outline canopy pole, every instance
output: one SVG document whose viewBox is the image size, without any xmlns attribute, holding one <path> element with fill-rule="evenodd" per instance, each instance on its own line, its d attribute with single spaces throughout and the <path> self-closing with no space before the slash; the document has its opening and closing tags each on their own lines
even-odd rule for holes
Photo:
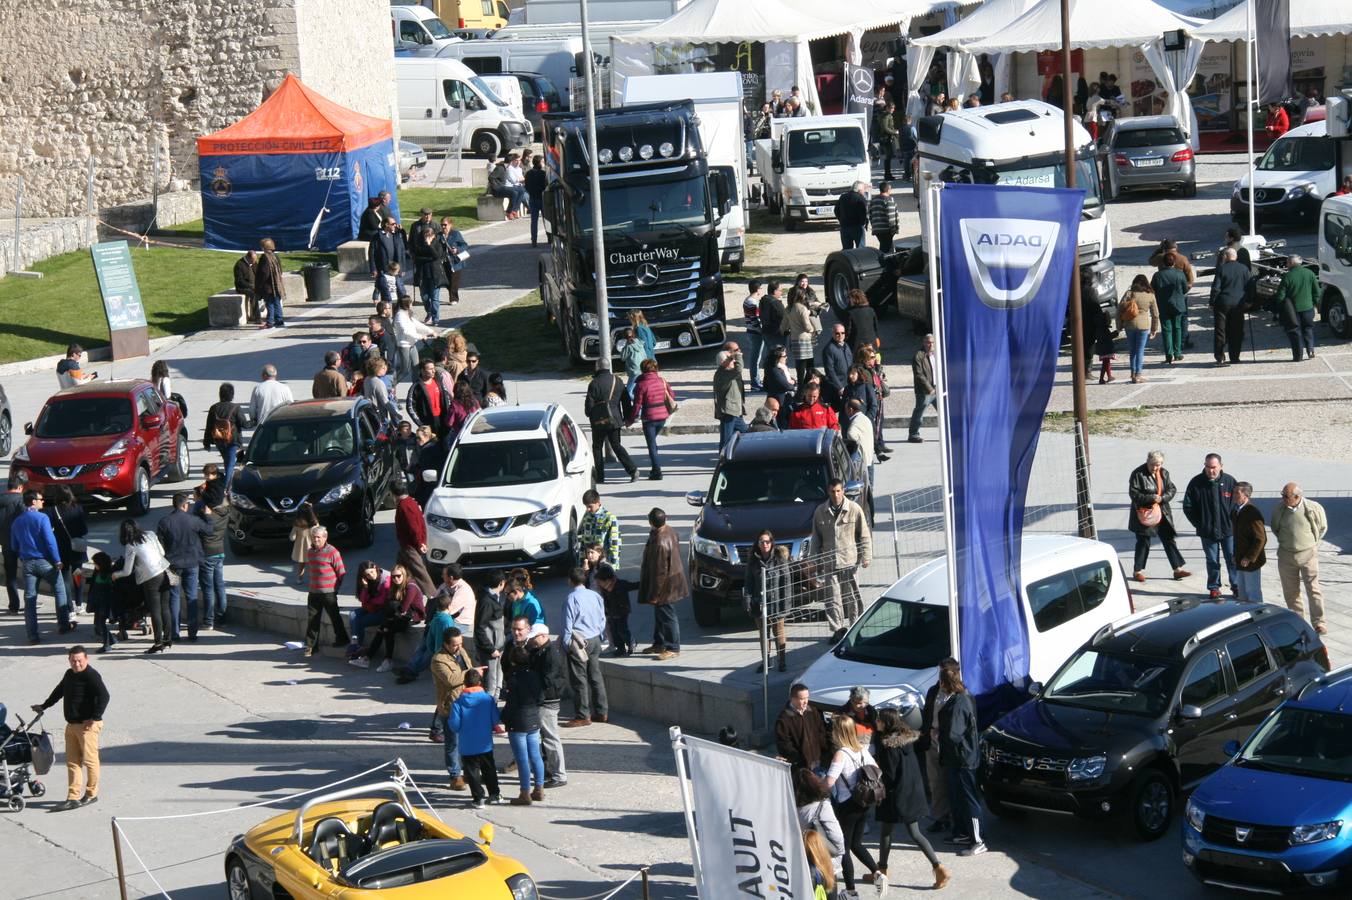
<svg viewBox="0 0 1352 900">
<path fill-rule="evenodd" d="M 1255 19 L 1254 0 L 1246 0 L 1246 63 L 1248 79 L 1248 88 L 1246 118 L 1247 155 L 1249 196 L 1248 205 L 1248 234 L 1252 239 L 1256 234 L 1256 199 L 1254 157 L 1254 125 L 1259 93 L 1256 77 L 1256 60 L 1257 50 L 1255 38 Z"/>
</svg>

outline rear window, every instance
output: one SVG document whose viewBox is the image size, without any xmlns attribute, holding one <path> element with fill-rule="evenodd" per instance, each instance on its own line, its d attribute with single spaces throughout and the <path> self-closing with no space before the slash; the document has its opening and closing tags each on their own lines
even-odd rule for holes
<svg viewBox="0 0 1352 900">
<path fill-rule="evenodd" d="M 1252 633 L 1228 642 L 1227 648 L 1238 687 L 1242 688 L 1272 671 L 1272 666 L 1266 648 L 1257 633 Z"/>
<path fill-rule="evenodd" d="M 1186 139 L 1178 128 L 1157 128 L 1127 129 L 1120 130 L 1114 140 L 1114 146 L 1119 149 L 1142 148 L 1186 143 Z"/>
<path fill-rule="evenodd" d="M 1278 658 L 1283 665 L 1298 661 L 1305 653 L 1308 645 L 1308 640 L 1304 631 L 1291 622 L 1277 622 L 1265 630 L 1270 643 Z"/>
<path fill-rule="evenodd" d="M 1028 585 L 1026 591 L 1035 626 L 1041 634 L 1064 624 L 1100 606 L 1106 597 L 1112 582 L 1114 568 L 1107 562 L 1098 562 L 1054 575 Z"/>
</svg>

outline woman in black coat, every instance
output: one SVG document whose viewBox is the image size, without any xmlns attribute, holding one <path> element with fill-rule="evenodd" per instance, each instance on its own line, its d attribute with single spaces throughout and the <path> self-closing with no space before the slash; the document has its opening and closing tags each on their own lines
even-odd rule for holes
<svg viewBox="0 0 1352 900">
<path fill-rule="evenodd" d="M 429 322 L 434 325 L 439 324 L 439 292 L 449 286 L 446 269 L 450 259 L 445 245 L 431 228 L 426 228 L 412 246 L 415 269 L 415 281 Z"/>
<path fill-rule="evenodd" d="M 894 825 L 904 824 L 911 839 L 925 855 L 935 874 L 935 890 L 944 887 L 949 879 L 949 873 L 941 864 L 917 823 L 929 812 L 921 766 L 916 754 L 916 745 L 921 733 L 906 727 L 897 709 L 887 708 L 878 713 L 876 731 L 873 744 L 873 753 L 887 793 L 876 809 L 876 818 L 880 825 L 880 850 L 877 864 L 881 880 L 886 878 Z"/>
<path fill-rule="evenodd" d="M 530 655 L 525 642 L 514 643 L 504 652 L 502 697 L 505 701 L 501 716 L 518 769 L 520 794 L 509 802 L 513 805 L 530 805 L 532 801 L 544 801 L 543 785 L 545 778 L 540 735 L 541 721 L 539 708 L 543 694 L 543 683 L 539 670 L 530 664 Z"/>
<path fill-rule="evenodd" d="M 89 532 L 85 511 L 65 484 L 50 484 L 43 487 L 44 505 L 43 512 L 51 522 L 63 568 L 60 574 L 64 581 L 69 613 L 75 613 L 80 599 L 75 591 L 73 577 L 86 561 L 85 539 Z M 74 626 L 64 630 L 73 632 Z"/>
<path fill-rule="evenodd" d="M 866 295 L 862 291 L 854 290 L 850 292 L 850 305 L 847 311 L 847 341 L 850 347 L 856 350 L 861 346 L 868 346 L 876 350 L 879 346 L 877 314 L 870 304 Z"/>
<path fill-rule="evenodd" d="M 1148 559 L 1152 537 L 1158 535 L 1173 570 L 1173 579 L 1178 580 L 1188 577 L 1190 573 L 1183 568 L 1184 560 L 1176 544 L 1176 533 L 1170 504 L 1176 493 L 1176 487 L 1163 463 L 1163 454 L 1156 450 L 1148 453 L 1146 462 L 1134 470 L 1129 477 L 1129 493 L 1131 501 L 1128 528 L 1136 536 L 1133 579 L 1138 582 L 1145 582 L 1144 569 Z M 1160 521 L 1153 527 L 1140 520 L 1145 511 L 1151 509 L 1156 502 L 1160 507 Z"/>
</svg>

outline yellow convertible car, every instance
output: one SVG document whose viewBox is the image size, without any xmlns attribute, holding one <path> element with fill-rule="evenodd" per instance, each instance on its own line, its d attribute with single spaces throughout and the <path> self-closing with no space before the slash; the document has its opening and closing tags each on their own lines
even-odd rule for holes
<svg viewBox="0 0 1352 900">
<path fill-rule="evenodd" d="M 459 897 L 479 900 L 539 900 L 535 883 L 519 861 L 491 852 L 492 825 L 484 825 L 475 842 L 434 817 L 412 807 L 401 784 L 391 781 L 372 785 L 359 786 L 312 797 L 293 813 L 284 813 L 258 825 L 233 841 L 225 857 L 226 882 L 231 900 L 321 900 L 370 898 L 374 900 L 421 900 L 425 898 Z"/>
</svg>

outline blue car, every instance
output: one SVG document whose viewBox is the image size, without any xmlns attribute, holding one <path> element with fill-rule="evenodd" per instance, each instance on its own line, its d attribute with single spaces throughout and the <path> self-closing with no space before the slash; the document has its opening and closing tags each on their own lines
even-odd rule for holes
<svg viewBox="0 0 1352 900">
<path fill-rule="evenodd" d="M 1340 896 L 1352 896 L 1352 666 L 1345 666 L 1315 679 L 1271 713 L 1241 747 L 1235 741 L 1226 747 L 1233 759 L 1199 785 L 1186 806 L 1182 835 L 1184 863 L 1203 883 L 1225 889 L 1264 893 L 1336 892 Z"/>
</svg>

